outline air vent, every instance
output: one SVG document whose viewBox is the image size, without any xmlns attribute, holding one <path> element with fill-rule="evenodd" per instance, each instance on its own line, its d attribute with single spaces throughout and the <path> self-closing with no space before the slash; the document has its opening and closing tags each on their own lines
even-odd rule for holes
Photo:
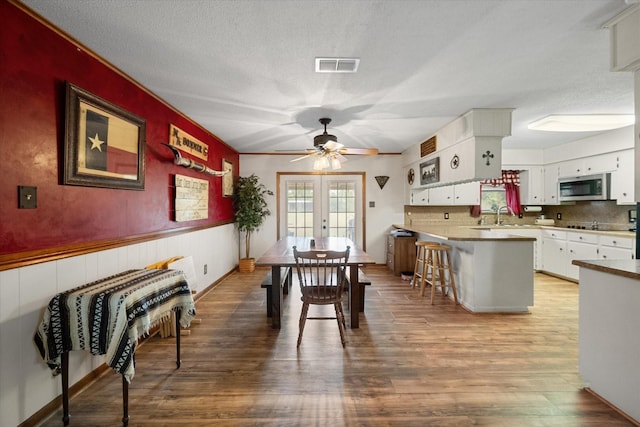
<svg viewBox="0 0 640 427">
<path fill-rule="evenodd" d="M 319 73 L 356 73 L 359 65 L 360 59 L 356 58 L 315 58 L 315 71 Z"/>
</svg>

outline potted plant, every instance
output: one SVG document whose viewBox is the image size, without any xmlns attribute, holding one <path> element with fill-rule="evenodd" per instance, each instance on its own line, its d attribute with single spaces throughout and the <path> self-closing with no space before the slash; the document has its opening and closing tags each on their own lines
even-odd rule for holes
<svg viewBox="0 0 640 427">
<path fill-rule="evenodd" d="M 240 233 L 245 233 L 245 258 L 239 259 L 239 268 L 240 272 L 252 272 L 255 268 L 255 259 L 250 257 L 250 240 L 252 233 L 258 229 L 263 223 L 266 217 L 272 213 L 268 210 L 265 195 L 273 195 L 272 191 L 267 189 L 263 184 L 259 182 L 259 178 L 254 174 L 247 177 L 240 177 L 236 180 L 234 195 L 234 205 L 236 225 Z"/>
</svg>

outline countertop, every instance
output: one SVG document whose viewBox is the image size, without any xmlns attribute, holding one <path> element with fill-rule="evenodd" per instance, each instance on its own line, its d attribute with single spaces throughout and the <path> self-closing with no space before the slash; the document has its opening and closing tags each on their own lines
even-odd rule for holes
<svg viewBox="0 0 640 427">
<path fill-rule="evenodd" d="M 393 228 L 400 228 L 419 233 L 431 235 L 434 237 L 449 240 L 532 240 L 532 238 L 521 236 L 507 236 L 503 235 L 499 236 L 490 232 L 493 230 L 501 230 L 505 231 L 514 230 L 543 229 L 593 234 L 614 236 L 630 238 L 635 238 L 636 232 L 616 230 L 597 230 L 577 229 L 564 227 L 533 225 L 494 225 L 490 224 L 486 225 L 451 225 L 429 224 L 410 225 L 404 224 L 393 224 Z"/>
<path fill-rule="evenodd" d="M 611 274 L 613 275 L 625 277 L 637 280 L 640 280 L 640 260 L 573 260 L 572 264 L 585 268 Z"/>
<path fill-rule="evenodd" d="M 418 225 L 394 224 L 393 227 L 407 230 L 428 235 L 435 238 L 452 241 L 534 241 L 536 238 L 522 236 L 497 234 L 492 232 L 490 227 L 482 226 L 450 226 L 431 224 L 433 225 Z"/>
</svg>

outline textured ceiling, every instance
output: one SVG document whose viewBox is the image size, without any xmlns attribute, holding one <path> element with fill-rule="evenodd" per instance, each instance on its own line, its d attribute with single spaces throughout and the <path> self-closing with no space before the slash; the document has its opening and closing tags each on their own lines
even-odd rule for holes
<svg viewBox="0 0 640 427">
<path fill-rule="evenodd" d="M 312 137 L 322 131 L 318 119 L 325 116 L 334 119 L 328 129 L 347 147 L 376 147 L 382 152 L 399 152 L 428 138 L 444 125 L 472 108 L 513 108 L 513 135 L 504 139 L 504 148 L 542 148 L 593 135 L 527 131 L 527 123 L 553 113 L 633 113 L 633 74 L 609 72 L 609 32 L 601 26 L 633 2 L 622 0 L 400 0 L 393 1 L 235 0 L 135 0 L 23 0 L 30 7 L 242 153 L 292 151 L 313 147 Z M 354 74 L 315 74 L 314 57 L 360 57 L 359 71 Z"/>
</svg>

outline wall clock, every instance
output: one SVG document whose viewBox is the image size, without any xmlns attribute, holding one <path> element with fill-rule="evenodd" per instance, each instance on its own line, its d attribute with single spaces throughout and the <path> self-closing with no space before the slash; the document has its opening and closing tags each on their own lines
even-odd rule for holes
<svg viewBox="0 0 640 427">
<path fill-rule="evenodd" d="M 413 168 L 410 168 L 407 175 L 407 180 L 409 185 L 412 185 L 414 181 L 415 176 L 415 172 L 414 172 Z"/>
</svg>

